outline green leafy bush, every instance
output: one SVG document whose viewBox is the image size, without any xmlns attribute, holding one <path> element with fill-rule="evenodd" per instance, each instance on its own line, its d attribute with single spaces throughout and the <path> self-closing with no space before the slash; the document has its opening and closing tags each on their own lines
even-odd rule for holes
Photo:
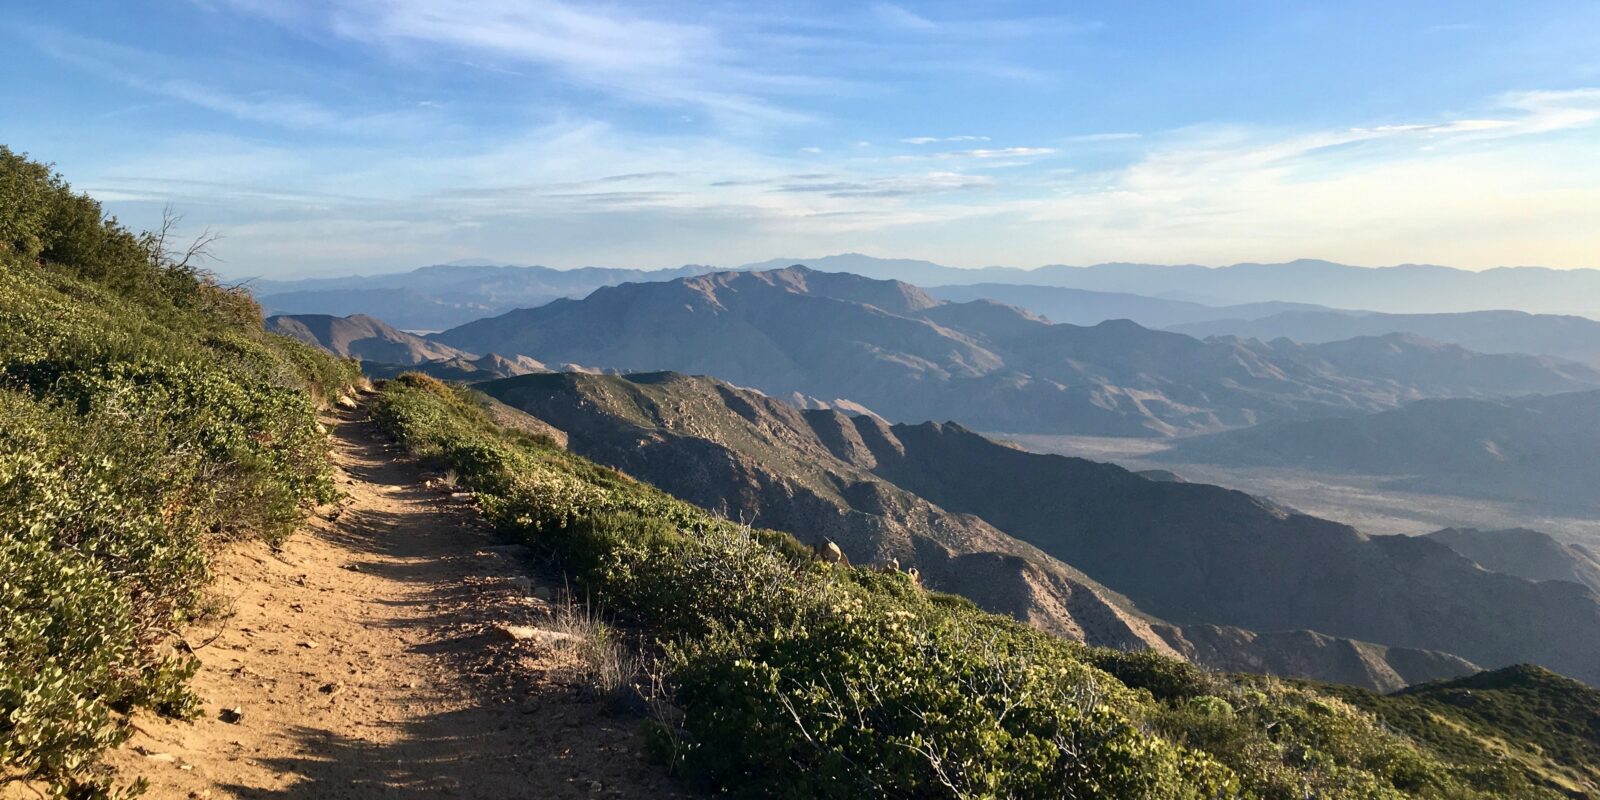
<svg viewBox="0 0 1600 800">
<path fill-rule="evenodd" d="M 0 782 L 38 778 L 60 795 L 107 796 L 114 789 L 91 769 L 96 755 L 126 737 L 126 712 L 140 706 L 179 716 L 191 712 L 195 701 L 182 688 L 195 662 L 172 645 L 181 626 L 196 609 L 208 578 L 208 547 L 229 536 L 285 536 L 302 517 L 308 504 L 333 499 L 326 436 L 317 424 L 315 398 L 339 393 L 360 377 L 355 366 L 263 331 L 253 302 L 187 266 L 166 263 L 150 238 L 131 235 L 42 166 L 0 149 Z"/>
<path fill-rule="evenodd" d="M 1154 653 L 1125 653 L 1084 647 L 980 611 L 965 601 L 924 591 L 900 575 L 826 566 L 810 559 L 786 533 L 747 530 L 525 434 L 495 427 L 469 393 L 414 373 L 386 383 L 373 407 L 376 420 L 418 455 L 457 472 L 497 528 L 556 551 L 569 572 L 596 601 L 653 637 L 666 655 L 666 678 L 681 716 L 656 728 L 675 770 L 718 791 L 765 797 L 1181 797 L 1330 798 L 1554 796 L 1529 786 L 1503 783 L 1490 764 L 1452 761 L 1329 694 L 1269 678 L 1212 674 Z"/>
</svg>

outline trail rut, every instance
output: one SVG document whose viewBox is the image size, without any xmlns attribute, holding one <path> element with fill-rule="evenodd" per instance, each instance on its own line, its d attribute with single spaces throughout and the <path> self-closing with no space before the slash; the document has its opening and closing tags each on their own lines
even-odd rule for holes
<svg viewBox="0 0 1600 800">
<path fill-rule="evenodd" d="M 232 612 L 187 632 L 203 665 L 192 686 L 204 701 L 204 714 L 192 723 L 139 715 L 136 735 L 109 760 L 125 781 L 141 775 L 151 783 L 151 798 L 387 798 L 423 796 L 487 798 L 676 797 L 684 795 L 645 754 L 637 717 L 613 715 L 570 677 L 571 654 L 496 636 L 497 625 L 550 625 L 549 606 L 539 596 L 559 597 L 558 579 L 531 573 L 514 548 L 500 547 L 462 500 L 425 483 L 424 476 L 356 410 L 332 420 L 340 487 L 349 497 L 275 550 L 259 542 L 229 546 L 215 560 L 216 592 Z"/>
</svg>

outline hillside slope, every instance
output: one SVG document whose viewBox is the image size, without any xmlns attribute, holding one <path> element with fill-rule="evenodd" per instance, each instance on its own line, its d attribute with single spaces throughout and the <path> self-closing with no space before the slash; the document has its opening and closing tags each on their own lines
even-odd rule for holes
<svg viewBox="0 0 1600 800">
<path fill-rule="evenodd" d="M 1013 538 L 979 517 L 951 513 L 875 474 L 875 447 L 896 447 L 894 429 L 879 420 L 826 410 L 802 411 L 757 393 L 704 377 L 643 373 L 622 378 L 567 374 L 537 376 L 479 384 L 478 389 L 564 429 L 577 452 L 645 480 L 689 502 L 817 542 L 826 537 L 837 542 L 854 563 L 880 563 L 890 558 L 919 569 L 929 587 L 966 596 L 987 610 L 1008 615 L 1060 635 L 1099 646 L 1145 648 L 1184 656 L 1209 667 L 1322 679 L 1384 689 L 1472 672 L 1472 664 L 1440 653 L 1394 650 L 1307 632 L 1261 634 L 1224 627 L 1181 628 L 1141 615 L 1133 605 L 1067 564 Z"/>
<path fill-rule="evenodd" d="M 1164 642 L 1128 603 L 1064 564 L 1008 536 L 975 517 L 952 514 L 834 455 L 833 447 L 863 452 L 867 449 L 850 418 L 834 410 L 803 410 L 711 379 L 661 373 L 614 377 L 567 374 L 538 375 L 478 385 L 480 391 L 562 429 L 578 453 L 650 482 L 698 506 L 805 537 L 808 544 L 834 540 L 853 564 L 880 564 L 892 559 L 919 569 L 928 586 L 969 597 L 987 609 L 1019 618 L 1061 635 L 1103 647 L 1167 649 Z"/>
<path fill-rule="evenodd" d="M 1384 696 L 1346 687 L 1324 687 L 1326 691 L 1376 715 L 1388 728 L 1407 733 L 1452 758 L 1470 761 L 1496 761 L 1526 775 L 1534 782 L 1570 797 L 1600 798 L 1600 691 L 1538 667 L 1519 665 L 1447 681 L 1433 682 Z"/>
<path fill-rule="evenodd" d="M 1161 435 L 1238 427 L 1272 419 L 1295 419 L 1394 407 L 1406 400 L 1432 396 L 1472 396 L 1581 389 L 1600 385 L 1600 371 L 1526 357 L 1485 356 L 1404 336 L 1315 346 L 1235 340 L 1207 341 L 1114 321 L 1091 327 L 1052 325 L 1017 309 L 989 302 L 942 303 L 912 285 L 795 268 L 757 273 L 720 273 L 662 283 L 631 284 L 599 290 L 582 301 L 565 300 L 464 325 L 431 338 L 472 352 L 518 352 L 547 362 L 562 361 L 629 370 L 708 374 L 779 397 L 794 393 L 826 400 L 848 399 L 893 420 L 954 419 L 989 430 L 1112 435 Z"/>
</svg>

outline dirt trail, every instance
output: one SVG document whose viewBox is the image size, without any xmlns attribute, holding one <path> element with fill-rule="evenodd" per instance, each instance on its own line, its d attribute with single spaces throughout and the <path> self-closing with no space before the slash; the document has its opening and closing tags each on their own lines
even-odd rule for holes
<svg viewBox="0 0 1600 800">
<path fill-rule="evenodd" d="M 362 411 L 335 419 L 335 460 L 347 502 L 320 517 L 275 552 L 259 542 L 230 548 L 215 562 L 216 590 L 234 609 L 217 630 L 201 625 L 187 634 L 198 650 L 203 666 L 193 685 L 204 701 L 204 716 L 191 723 L 139 716 L 136 736 L 110 759 L 123 778 L 147 777 L 153 798 L 392 798 L 425 795 L 478 798 L 681 797 L 667 777 L 642 754 L 638 718 L 612 715 L 571 681 L 571 653 L 508 640 L 494 629 L 503 624 L 550 625 L 551 581 L 529 572 L 517 548 L 501 548 L 459 499 L 425 484 L 422 472 L 381 439 Z"/>
</svg>

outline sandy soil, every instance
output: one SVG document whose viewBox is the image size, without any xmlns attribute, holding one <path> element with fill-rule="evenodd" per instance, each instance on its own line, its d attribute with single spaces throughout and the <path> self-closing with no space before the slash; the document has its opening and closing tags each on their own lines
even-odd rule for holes
<svg viewBox="0 0 1600 800">
<path fill-rule="evenodd" d="M 232 613 L 186 633 L 204 665 L 193 686 L 204 701 L 204 714 L 192 723 L 140 715 L 135 737 L 109 759 L 123 779 L 147 778 L 154 798 L 391 798 L 426 796 L 481 798 L 676 797 L 682 792 L 641 751 L 640 718 L 616 712 L 575 681 L 570 650 L 508 640 L 498 625 L 554 625 L 546 598 L 558 597 L 559 577 L 537 575 L 519 547 L 499 547 L 463 500 L 433 485 L 356 411 L 335 420 L 336 458 L 345 499 L 275 551 L 260 542 L 229 547 L 215 562 L 216 591 Z"/>
</svg>

